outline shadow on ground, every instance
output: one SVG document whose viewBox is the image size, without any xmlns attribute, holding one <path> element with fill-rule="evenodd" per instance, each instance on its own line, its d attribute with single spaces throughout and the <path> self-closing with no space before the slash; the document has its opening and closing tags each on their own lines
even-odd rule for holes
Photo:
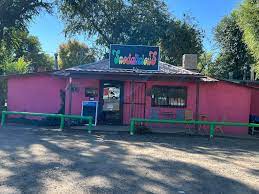
<svg viewBox="0 0 259 194">
<path fill-rule="evenodd" d="M 6 193 L 122 193 L 144 193 L 148 192 L 155 193 L 253 193 L 259 192 L 258 185 L 253 185 L 258 179 L 258 161 L 259 145 L 258 141 L 254 141 L 218 138 L 212 142 L 205 138 L 154 134 L 135 136 L 130 136 L 124 133 L 114 134 L 88 134 L 84 131 L 55 131 L 42 128 L 8 127 L 0 130 L 0 191 Z M 249 161 L 257 164 L 251 164 L 252 168 L 247 168 L 246 163 L 238 163 L 237 160 L 245 160 L 249 157 Z M 244 180 L 249 178 L 254 180 Z"/>
</svg>

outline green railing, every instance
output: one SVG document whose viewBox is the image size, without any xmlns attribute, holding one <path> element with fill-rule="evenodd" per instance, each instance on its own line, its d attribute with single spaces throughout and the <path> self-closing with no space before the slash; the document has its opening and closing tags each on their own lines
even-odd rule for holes
<svg viewBox="0 0 259 194">
<path fill-rule="evenodd" d="M 2 111 L 1 127 L 2 126 L 3 128 L 6 124 L 7 120 L 7 115 L 21 115 L 32 116 L 49 117 L 56 118 L 60 118 L 60 129 L 64 129 L 65 123 L 65 119 L 74 119 L 85 120 L 89 122 L 88 126 L 87 124 L 87 129 L 90 134 L 92 129 L 93 123 L 93 118 L 91 117 L 77 115 L 73 115 L 55 114 L 51 114 L 39 113 L 25 112 L 7 111 Z"/>
<path fill-rule="evenodd" d="M 157 123 L 176 124 L 180 124 L 205 125 L 209 126 L 210 130 L 209 136 L 212 138 L 214 137 L 215 130 L 215 126 L 229 126 L 246 127 L 250 127 L 254 128 L 255 127 L 259 127 L 259 124 L 251 123 L 247 123 L 229 122 L 217 122 L 194 120 L 189 121 L 183 120 L 167 120 L 151 119 L 133 118 L 132 118 L 130 122 L 130 134 L 133 135 L 135 131 L 135 123 L 140 123 L 138 122 L 145 123 Z"/>
</svg>

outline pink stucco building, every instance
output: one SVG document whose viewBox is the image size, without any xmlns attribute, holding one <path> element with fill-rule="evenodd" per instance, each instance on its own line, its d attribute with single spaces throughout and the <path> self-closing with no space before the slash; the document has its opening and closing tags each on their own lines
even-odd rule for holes
<svg viewBox="0 0 259 194">
<path fill-rule="evenodd" d="M 202 116 L 211 121 L 220 121 L 249 122 L 249 115 L 255 115 L 259 116 L 259 90 L 255 87 L 232 83 L 227 81 L 222 81 L 207 77 L 193 71 L 171 65 L 163 62 L 159 62 L 160 67 L 158 71 L 113 69 L 109 68 L 109 59 L 93 63 L 79 66 L 60 71 L 30 74 L 9 76 L 8 81 L 8 110 L 15 111 L 40 112 L 47 113 L 57 113 L 62 111 L 62 105 L 66 114 L 82 114 L 82 101 L 98 101 L 98 120 L 97 124 L 111 124 L 128 125 L 131 117 L 152 118 L 159 118 L 170 119 L 179 117 L 179 113 L 185 110 L 190 110 L 193 114 L 193 119 L 201 119 Z M 248 128 L 228 127 L 223 129 L 226 134 L 248 134 Z"/>
</svg>

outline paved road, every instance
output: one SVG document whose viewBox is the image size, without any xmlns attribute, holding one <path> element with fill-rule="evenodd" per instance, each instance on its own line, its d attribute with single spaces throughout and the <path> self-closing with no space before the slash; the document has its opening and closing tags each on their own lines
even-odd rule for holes
<svg viewBox="0 0 259 194">
<path fill-rule="evenodd" d="M 165 135 L 153 135 L 130 136 L 124 133 L 116 134 L 96 134 L 90 135 L 83 131 L 67 131 L 63 132 L 50 130 L 42 128 L 10 127 L 0 130 L 0 193 L 118 193 L 243 193 L 259 193 L 259 141 L 219 138 L 210 143 L 206 138 Z"/>
</svg>

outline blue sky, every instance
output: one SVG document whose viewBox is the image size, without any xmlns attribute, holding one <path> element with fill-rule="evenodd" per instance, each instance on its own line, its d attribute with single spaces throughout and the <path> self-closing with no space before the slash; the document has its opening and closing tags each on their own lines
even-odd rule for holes
<svg viewBox="0 0 259 194">
<path fill-rule="evenodd" d="M 205 32 L 205 37 L 203 43 L 205 50 L 211 51 L 215 50 L 215 45 L 213 42 L 213 29 L 222 18 L 230 13 L 234 9 L 239 5 L 242 0 L 166 0 L 169 8 L 170 13 L 177 18 L 181 19 L 184 13 L 188 13 L 195 18 L 200 28 L 202 28 Z M 65 25 L 59 20 L 57 16 L 44 13 L 34 19 L 29 28 L 31 34 L 38 37 L 42 45 L 43 50 L 49 54 L 53 54 L 57 51 L 59 44 L 60 44 L 66 41 L 65 37 L 62 31 Z M 82 36 L 77 36 L 76 39 L 83 41 L 91 47 L 94 43 Z"/>
</svg>

